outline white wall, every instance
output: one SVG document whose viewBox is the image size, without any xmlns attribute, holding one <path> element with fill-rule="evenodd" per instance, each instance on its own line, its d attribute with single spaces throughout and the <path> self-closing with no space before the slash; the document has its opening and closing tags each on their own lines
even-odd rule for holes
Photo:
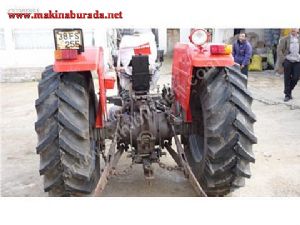
<svg viewBox="0 0 300 225">
<path fill-rule="evenodd" d="M 225 43 L 229 38 L 233 37 L 234 33 L 234 29 L 214 29 L 213 32 L 213 38 L 212 42 L 215 43 Z"/>
<path fill-rule="evenodd" d="M 160 28 L 158 29 L 159 43 L 159 49 L 164 50 L 165 55 L 167 52 L 167 28 Z M 182 28 L 184 29 L 180 29 L 180 42 L 183 43 L 189 43 L 189 41 L 190 29 L 188 28 Z"/>
<path fill-rule="evenodd" d="M 105 29 L 96 29 L 94 30 L 94 34 L 95 46 L 98 47 L 102 46 L 104 53 L 103 51 L 104 57 L 104 64 L 107 68 L 107 65 L 110 53 L 110 49 L 108 49 L 107 36 L 107 30 Z"/>
<path fill-rule="evenodd" d="M 185 28 L 181 28 L 180 31 L 180 42 L 183 43 L 187 43 L 191 42 L 189 40 L 190 33 L 190 29 L 188 28 L 189 29 Z"/>
<path fill-rule="evenodd" d="M 24 42 L 28 43 L 22 43 L 22 30 L 15 31 L 11 29 L 5 28 L 4 31 L 4 35 L 5 49 L 0 49 L 0 67 L 44 67 L 48 65 L 53 64 L 54 60 L 54 46 L 52 43 L 53 38 L 52 33 L 52 29 L 44 29 L 44 33 L 40 30 L 33 29 L 31 30 L 24 30 L 24 33 L 30 34 L 37 34 L 31 37 L 36 38 L 37 42 L 41 43 L 41 40 L 45 39 L 45 32 L 49 37 L 46 41 L 45 46 L 42 42 L 42 48 L 20 49 L 16 49 L 16 41 L 18 41 L 18 46 L 35 46 L 34 39 L 32 44 L 29 39 L 24 37 Z M 110 53 L 107 47 L 107 38 L 106 29 L 99 28 L 101 29 L 94 29 L 84 30 L 84 38 L 86 46 L 91 46 L 93 38 L 95 46 L 102 46 L 104 50 L 104 58 L 106 63 Z M 159 39 L 159 48 L 167 52 L 167 29 L 165 28 L 158 29 Z M 190 28 L 181 28 L 180 31 L 180 43 L 189 43 Z M 214 37 L 221 35 L 220 40 L 222 43 L 222 36 L 226 37 L 232 33 L 226 31 L 229 29 L 220 29 L 215 31 L 218 32 Z M 18 36 L 16 39 L 16 32 Z"/>
<path fill-rule="evenodd" d="M 45 45 L 39 48 L 39 44 L 45 39 L 45 35 L 43 35 L 41 29 L 24 30 L 20 29 L 16 30 L 6 28 L 4 29 L 5 49 L 0 49 L 0 67 L 44 67 L 48 65 L 53 64 L 54 60 L 54 44 L 48 43 L 50 41 L 50 42 L 54 41 L 52 33 L 52 29 L 44 29 L 46 34 L 48 31 L 49 40 L 47 38 Z M 85 35 L 84 36 L 85 43 L 88 47 L 92 45 L 92 39 L 94 35 L 94 30 L 84 30 Z M 95 36 L 95 44 L 99 43 L 100 45 L 106 44 L 106 34 L 97 36 L 100 37 L 104 36 L 97 41 Z M 22 38 L 22 34 L 23 35 L 29 34 L 28 33 L 37 35 L 32 35 L 33 39 L 31 44 L 27 37 Z M 40 43 L 35 47 L 34 46 L 38 43 L 34 43 L 35 41 Z M 106 31 L 104 28 L 100 33 Z M 18 47 L 20 48 L 16 48 L 16 42 Z M 28 46 L 28 48 L 24 47 Z"/>
<path fill-rule="evenodd" d="M 214 29 L 213 32 L 214 32 L 213 37 L 213 42 L 216 43 L 223 43 L 227 41 L 232 37 L 233 37 L 234 33 L 234 29 Z M 245 29 L 245 32 L 248 33 L 252 32 L 256 33 L 259 37 L 259 41 L 263 41 L 264 39 L 264 29 Z"/>
<path fill-rule="evenodd" d="M 158 30 L 159 44 L 159 48 L 160 50 L 164 50 L 165 54 L 167 50 L 167 29 L 163 28 L 161 28 L 159 29 Z"/>
</svg>

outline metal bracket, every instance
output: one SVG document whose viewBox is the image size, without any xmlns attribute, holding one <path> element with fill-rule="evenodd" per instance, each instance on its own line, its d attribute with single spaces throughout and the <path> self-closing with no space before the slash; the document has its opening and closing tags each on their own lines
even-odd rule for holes
<svg viewBox="0 0 300 225">
<path fill-rule="evenodd" d="M 120 124 L 120 117 L 118 117 L 117 128 L 115 133 L 114 138 L 110 146 L 108 153 L 106 157 L 106 165 L 101 175 L 98 183 L 94 191 L 94 195 L 95 197 L 99 197 L 102 193 L 104 189 L 108 182 L 109 178 L 113 173 L 120 158 L 124 151 L 124 149 L 122 148 L 120 149 L 115 153 L 117 142 L 118 133 Z"/>
<path fill-rule="evenodd" d="M 197 179 L 194 174 L 191 168 L 186 160 L 186 156 L 183 148 L 181 144 L 177 135 L 176 134 L 174 126 L 172 124 L 171 128 L 174 135 L 174 138 L 176 146 L 178 152 L 177 155 L 179 156 L 180 164 L 178 164 L 178 165 L 183 167 L 185 175 L 188 179 L 189 180 L 198 196 L 204 197 L 208 197 L 207 196 Z M 178 161 L 177 157 L 174 158 L 171 153 L 170 153 L 176 162 Z M 170 152 L 168 148 L 166 149 Z M 173 149 L 172 150 L 175 152 Z"/>
<path fill-rule="evenodd" d="M 171 147 L 170 143 L 165 143 L 166 148 L 179 167 L 182 167 L 185 175 L 192 185 L 197 195 L 203 197 L 207 197 L 207 196 L 194 174 L 186 159 L 185 153 L 183 148 L 177 135 L 175 130 L 174 125 L 171 125 L 172 132 L 174 136 L 175 144 L 176 144 L 177 152 L 173 149 Z M 118 117 L 117 128 L 115 133 L 114 138 L 110 146 L 108 153 L 106 157 L 106 165 L 102 173 L 94 192 L 94 197 L 100 197 L 104 189 L 107 184 L 110 177 L 114 172 L 117 164 L 125 149 L 121 148 L 115 152 L 117 143 L 118 132 L 120 124 L 120 117 Z M 148 175 L 151 179 L 153 176 L 151 167 L 145 166 L 144 164 L 144 169 L 146 168 L 146 172 L 150 172 Z"/>
</svg>

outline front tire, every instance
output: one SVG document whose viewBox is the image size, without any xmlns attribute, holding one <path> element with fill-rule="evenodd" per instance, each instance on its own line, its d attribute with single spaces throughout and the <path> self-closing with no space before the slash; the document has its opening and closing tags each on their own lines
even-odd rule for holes
<svg viewBox="0 0 300 225">
<path fill-rule="evenodd" d="M 42 78 L 38 86 L 39 96 L 35 103 L 37 114 L 37 120 L 35 127 L 38 137 L 38 144 L 36 148 L 37 152 L 40 156 L 40 174 L 44 176 L 44 191 L 49 192 L 49 196 L 82 196 L 90 194 L 94 189 L 99 178 L 100 168 L 100 162 L 95 150 L 95 142 L 93 126 L 95 121 L 96 111 L 96 102 L 92 77 L 90 72 L 80 72 L 60 73 L 54 72 L 52 66 L 48 66 L 42 74 Z"/>
<path fill-rule="evenodd" d="M 253 132 L 253 125 L 256 120 L 255 116 L 251 109 L 252 97 L 247 88 L 247 77 L 241 73 L 237 66 L 223 68 L 199 69 L 195 72 L 194 79 L 198 79 L 192 88 L 190 102 L 192 118 L 193 122 L 189 125 L 187 134 L 183 137 L 187 159 L 192 169 L 208 196 L 223 196 L 227 194 L 235 188 L 244 186 L 245 182 L 245 178 L 250 178 L 251 174 L 250 169 L 250 163 L 254 163 L 255 159 L 252 150 L 252 145 L 258 142 Z M 200 79 L 196 75 L 200 75 Z"/>
</svg>

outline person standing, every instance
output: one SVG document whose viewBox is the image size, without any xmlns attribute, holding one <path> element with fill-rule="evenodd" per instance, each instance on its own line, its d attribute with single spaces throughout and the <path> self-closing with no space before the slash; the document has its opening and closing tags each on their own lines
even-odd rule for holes
<svg viewBox="0 0 300 225">
<path fill-rule="evenodd" d="M 292 99 L 292 91 L 296 85 L 299 79 L 300 75 L 300 44 L 299 29 L 294 28 L 289 35 L 282 38 L 279 43 L 277 51 L 277 55 L 284 68 L 284 92 L 285 96 L 284 101 L 286 102 Z"/>
<path fill-rule="evenodd" d="M 241 32 L 239 35 L 238 40 L 235 41 L 233 47 L 233 55 L 235 63 L 239 64 L 240 66 L 241 72 L 246 75 L 248 75 L 248 66 L 250 63 L 250 59 L 252 56 L 252 48 L 251 44 L 247 41 L 246 33 Z"/>
</svg>

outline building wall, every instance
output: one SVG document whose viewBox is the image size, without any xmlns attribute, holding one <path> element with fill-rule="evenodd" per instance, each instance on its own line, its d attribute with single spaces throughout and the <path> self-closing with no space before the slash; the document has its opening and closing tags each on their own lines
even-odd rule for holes
<svg viewBox="0 0 300 225">
<path fill-rule="evenodd" d="M 234 33 L 234 29 L 213 29 L 213 38 L 212 42 L 217 43 L 224 43 L 228 41 L 232 36 L 233 38 Z"/>
<path fill-rule="evenodd" d="M 167 31 L 169 29 L 164 28 L 158 29 L 159 37 L 159 49 L 165 50 L 164 51 L 166 55 L 171 55 L 172 53 L 171 47 L 169 50 L 168 47 L 168 42 L 171 40 L 169 39 L 168 41 L 168 36 Z M 189 43 L 190 28 L 177 28 L 179 31 L 179 36 L 175 38 L 173 38 L 182 43 Z"/>
<path fill-rule="evenodd" d="M 15 81 L 34 80 L 39 79 L 40 73 L 44 67 L 53 63 L 54 59 L 53 53 L 54 43 L 52 29 L 14 29 L 0 28 L 0 81 Z M 106 29 L 84 30 L 84 39 L 86 47 L 93 46 L 102 46 L 104 50 L 104 62 L 106 66 L 111 50 L 108 44 L 109 37 Z M 167 56 L 172 54 L 172 48 L 168 48 L 168 33 L 166 28 L 160 28 L 158 31 L 158 38 L 159 46 L 158 48 L 163 50 Z M 218 43 L 223 43 L 233 36 L 233 29 L 213 29 L 213 42 Z M 178 28 L 177 36 L 174 40 L 172 46 L 178 41 L 182 43 L 189 43 L 190 28 Z M 246 32 L 255 32 L 262 36 L 263 34 L 263 30 L 251 29 L 247 29 Z"/>
<path fill-rule="evenodd" d="M 45 66 L 53 64 L 54 60 L 54 41 L 52 29 L 0 29 L 0 82 L 7 82 L 11 81 L 14 82 L 39 79 L 41 72 Z M 98 46 L 106 47 L 107 43 L 106 38 L 106 29 L 101 29 L 95 30 L 89 29 L 91 30 L 83 30 L 84 34 L 84 41 L 85 47 Z"/>
<path fill-rule="evenodd" d="M 158 29 L 159 45 L 159 47 L 158 48 L 162 50 L 164 50 L 165 54 L 167 50 L 167 30 L 165 28 L 161 28 L 159 29 Z"/>
<path fill-rule="evenodd" d="M 167 55 L 171 56 L 173 55 L 173 51 L 174 47 L 176 44 L 176 43 L 180 42 L 180 36 L 181 30 L 177 28 L 173 29 L 174 28 L 170 29 L 167 29 Z"/>
<path fill-rule="evenodd" d="M 53 58 L 54 40 L 53 36 L 52 29 L 32 29 L 4 29 L 5 48 L 0 48 L 0 55 L 1 59 L 0 64 L 1 67 L 43 67 L 53 63 Z M 84 30 L 84 42 L 86 47 L 93 46 L 95 42 L 94 30 Z M 103 41 L 99 41 L 97 42 L 103 43 Z"/>
<path fill-rule="evenodd" d="M 181 28 L 180 31 L 180 42 L 183 43 L 190 43 L 189 38 L 191 29 L 189 28 Z"/>
<path fill-rule="evenodd" d="M 264 39 L 264 29 L 245 29 L 246 34 L 247 33 L 249 33 L 253 32 L 257 34 L 259 38 L 259 41 L 263 41 Z"/>
<path fill-rule="evenodd" d="M 230 39 L 230 38 L 234 36 L 234 29 L 213 29 L 213 42 L 218 43 L 224 43 Z M 259 41 L 263 41 L 264 39 L 264 29 L 245 29 L 246 34 L 247 33 L 249 33 L 253 32 L 257 34 L 259 38 Z"/>
<path fill-rule="evenodd" d="M 4 28 L 0 29 L 0 50 L 6 49 L 5 48 L 5 42 L 4 29 L 2 29 Z"/>
</svg>

